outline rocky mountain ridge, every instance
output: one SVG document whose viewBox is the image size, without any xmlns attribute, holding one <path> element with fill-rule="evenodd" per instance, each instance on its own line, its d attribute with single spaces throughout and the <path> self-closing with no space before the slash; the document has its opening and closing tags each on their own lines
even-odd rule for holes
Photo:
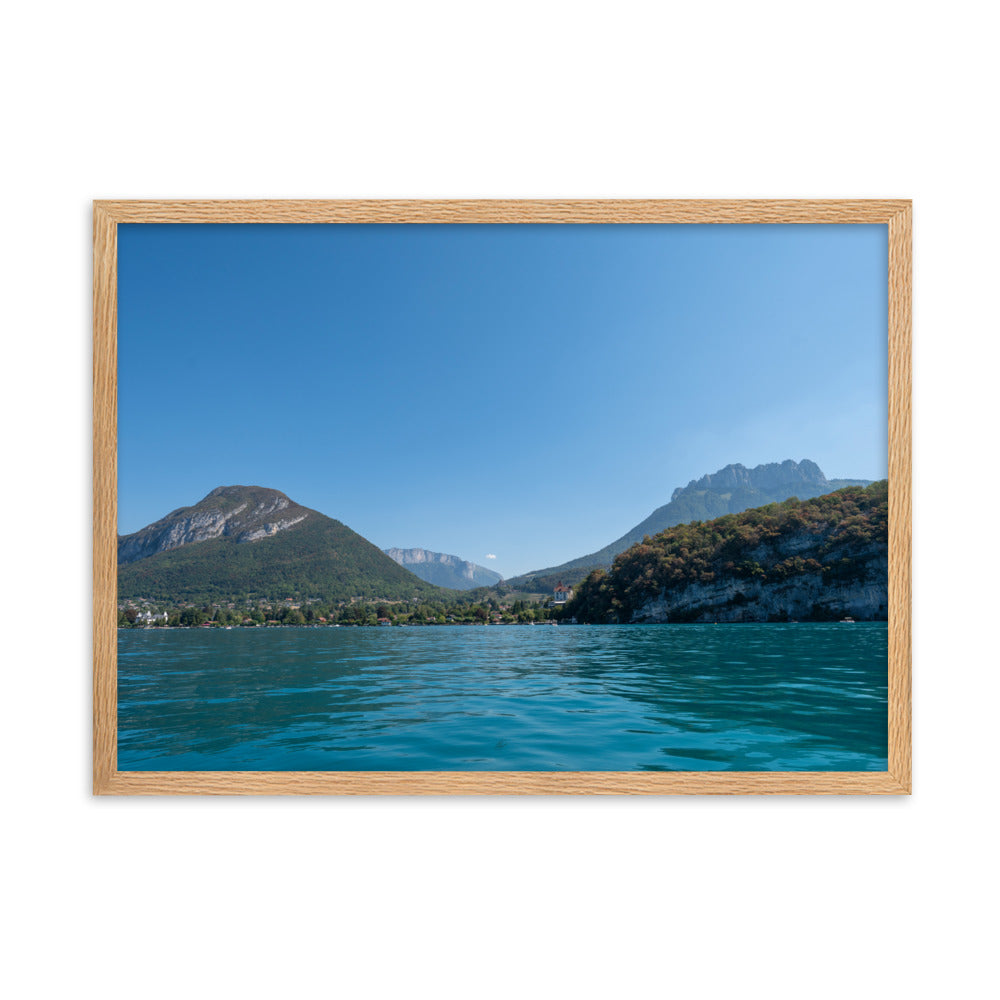
<svg viewBox="0 0 1000 1000">
<path fill-rule="evenodd" d="M 671 501 L 678 499 L 681 495 L 703 491 L 713 491 L 719 493 L 727 491 L 783 489 L 788 486 L 800 483 L 805 486 L 825 487 L 829 482 L 818 465 L 807 458 L 797 463 L 791 459 L 778 463 L 764 463 L 750 469 L 740 463 L 729 464 L 716 472 L 691 481 L 684 487 L 678 487 L 672 492 Z"/>
<path fill-rule="evenodd" d="M 648 517 L 603 549 L 558 566 L 532 572 L 508 581 L 513 586 L 548 590 L 560 579 L 569 585 L 583 580 L 594 567 L 610 567 L 615 557 L 648 535 L 652 536 L 675 525 L 732 514 L 794 497 L 803 500 L 827 494 L 848 486 L 867 486 L 870 481 L 857 479 L 827 479 L 818 465 L 807 458 L 797 462 L 789 459 L 779 463 L 765 463 L 751 469 L 739 463 L 730 464 L 674 490 L 668 503 L 654 510 Z"/>
</svg>

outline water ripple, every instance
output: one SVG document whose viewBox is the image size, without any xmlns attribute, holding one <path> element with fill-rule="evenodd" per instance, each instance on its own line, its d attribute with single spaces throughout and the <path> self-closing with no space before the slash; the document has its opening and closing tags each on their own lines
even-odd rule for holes
<svg viewBox="0 0 1000 1000">
<path fill-rule="evenodd" d="M 124 770 L 423 770 L 707 770 L 885 770 L 887 753 L 887 632 L 885 624 L 696 626 L 456 627 L 389 629 L 122 630 L 119 634 L 119 767 Z"/>
</svg>

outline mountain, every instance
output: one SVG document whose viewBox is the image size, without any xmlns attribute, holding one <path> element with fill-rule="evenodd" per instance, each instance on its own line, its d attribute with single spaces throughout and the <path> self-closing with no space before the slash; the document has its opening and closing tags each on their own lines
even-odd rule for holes
<svg viewBox="0 0 1000 1000">
<path fill-rule="evenodd" d="M 804 501 L 794 499 L 714 519 L 676 526 L 633 546 L 616 558 L 610 572 L 596 569 L 576 591 L 563 613 L 583 622 L 738 622 L 802 620 L 837 620 L 848 615 L 858 620 L 886 620 L 888 601 L 888 489 L 885 480 L 864 488 L 852 487 Z"/>
<path fill-rule="evenodd" d="M 222 537 L 230 538 L 238 542 L 250 542 L 274 535 L 306 519 L 311 512 L 292 501 L 280 491 L 259 487 L 230 486 L 216 488 L 194 507 L 180 508 L 135 533 L 118 537 L 118 564 L 127 564 L 173 549 Z"/>
<path fill-rule="evenodd" d="M 421 579 L 438 586 L 462 590 L 494 585 L 503 579 L 500 574 L 471 562 L 463 560 L 456 556 L 415 548 L 406 549 L 390 548 L 383 550 L 390 558 L 400 565 L 405 567 Z"/>
<path fill-rule="evenodd" d="M 513 587 L 528 590 L 551 590 L 559 580 L 571 585 L 583 580 L 593 567 L 609 567 L 616 556 L 647 535 L 651 536 L 672 526 L 698 520 L 705 520 L 796 497 L 801 500 L 817 497 L 848 486 L 867 486 L 870 481 L 845 479 L 828 480 L 816 463 L 806 459 L 797 463 L 791 460 L 775 463 L 761 464 L 750 470 L 741 464 L 732 464 L 675 489 L 669 502 L 653 511 L 645 520 L 599 551 L 572 560 L 559 566 L 535 571 L 507 581 Z"/>
<path fill-rule="evenodd" d="M 254 486 L 219 487 L 193 506 L 179 509 L 141 530 L 118 538 L 118 599 L 145 599 L 167 602 L 309 598 L 337 600 L 359 597 L 370 599 L 441 599 L 443 592 L 397 564 L 374 545 L 337 520 L 300 505 L 277 490 Z"/>
</svg>

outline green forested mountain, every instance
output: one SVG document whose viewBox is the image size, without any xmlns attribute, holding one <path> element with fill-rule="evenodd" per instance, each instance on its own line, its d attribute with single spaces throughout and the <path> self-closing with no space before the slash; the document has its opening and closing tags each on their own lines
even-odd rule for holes
<svg viewBox="0 0 1000 1000">
<path fill-rule="evenodd" d="M 380 549 L 338 521 L 294 503 L 279 491 L 256 487 L 219 487 L 193 507 L 182 508 L 136 533 L 119 538 L 118 600 L 146 599 L 161 602 L 281 600 L 288 598 L 332 600 L 357 598 L 395 600 L 419 598 L 425 600 L 453 599 L 458 595 L 425 582 L 389 558 Z"/>
<path fill-rule="evenodd" d="M 741 464 L 732 464 L 675 489 L 669 502 L 653 511 L 647 518 L 601 550 L 569 561 L 558 566 L 531 572 L 507 581 L 511 586 L 531 590 L 550 591 L 558 581 L 573 585 L 584 579 L 594 567 L 610 567 L 614 558 L 647 535 L 654 535 L 672 526 L 698 520 L 705 520 L 796 497 L 806 499 L 826 494 L 847 486 L 867 486 L 868 480 L 828 480 L 815 462 L 805 459 L 800 462 L 790 460 L 759 465 L 750 470 Z"/>
<path fill-rule="evenodd" d="M 850 487 L 807 501 L 794 499 L 722 517 L 674 526 L 633 546 L 616 558 L 610 572 L 595 570 L 577 590 L 563 613 L 584 622 L 600 622 L 828 620 L 848 615 L 858 619 L 884 619 L 887 614 L 887 541 L 888 495 L 886 481 L 863 487 Z"/>
</svg>

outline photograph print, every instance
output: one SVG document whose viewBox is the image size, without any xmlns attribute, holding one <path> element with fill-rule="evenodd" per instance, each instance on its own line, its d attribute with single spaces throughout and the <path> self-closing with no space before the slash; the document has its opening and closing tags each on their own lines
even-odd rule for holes
<svg viewBox="0 0 1000 1000">
<path fill-rule="evenodd" d="M 117 768 L 118 772 L 619 772 L 640 775 L 719 772 L 886 772 L 889 728 L 889 243 L 886 224 L 470 223 L 120 223 L 117 227 Z"/>
</svg>

